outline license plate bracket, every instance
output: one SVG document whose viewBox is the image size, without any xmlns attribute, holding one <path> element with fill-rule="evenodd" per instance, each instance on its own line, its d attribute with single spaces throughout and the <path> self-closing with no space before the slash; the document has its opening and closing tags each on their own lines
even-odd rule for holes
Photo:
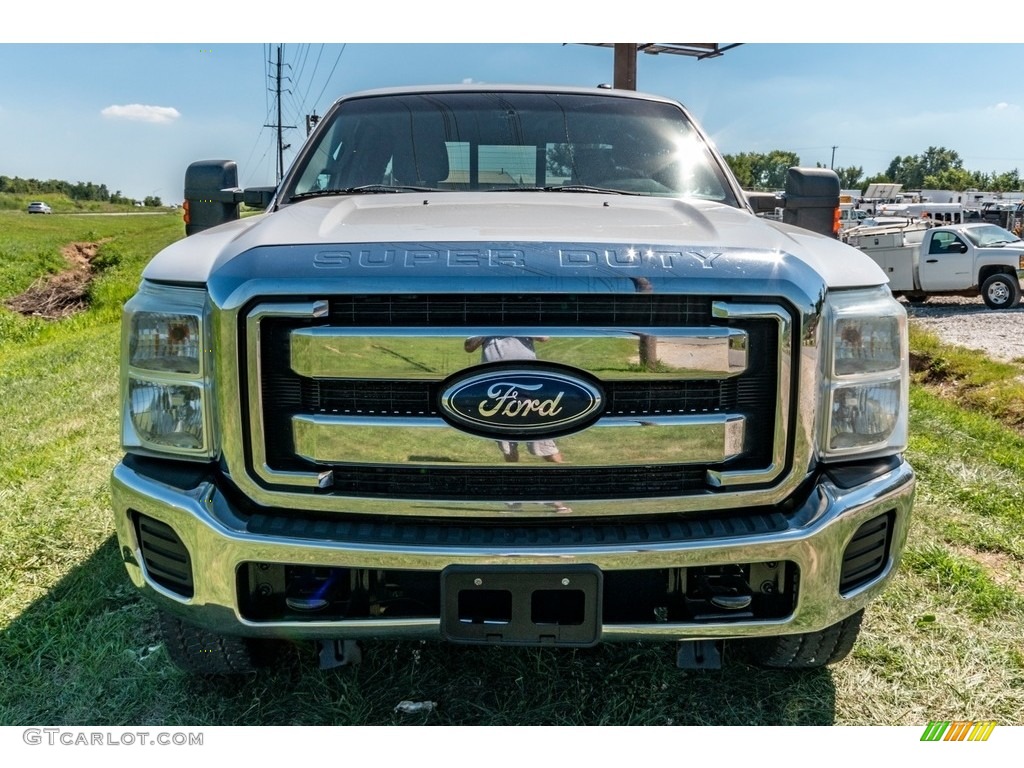
<svg viewBox="0 0 1024 768">
<path fill-rule="evenodd" d="M 601 628 L 602 572 L 594 565 L 556 567 L 536 566 L 450 566 L 441 573 L 442 610 L 441 631 L 446 640 L 460 643 L 505 645 L 591 647 L 599 641 Z"/>
</svg>

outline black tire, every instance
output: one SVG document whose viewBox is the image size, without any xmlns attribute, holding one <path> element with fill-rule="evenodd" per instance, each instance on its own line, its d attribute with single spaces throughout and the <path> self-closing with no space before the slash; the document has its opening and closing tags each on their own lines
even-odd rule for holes
<svg viewBox="0 0 1024 768">
<path fill-rule="evenodd" d="M 909 293 L 905 293 L 904 295 L 908 302 L 914 304 L 922 304 L 926 302 L 928 298 L 927 294 L 914 292 Z"/>
<path fill-rule="evenodd" d="M 1017 280 L 1012 276 L 1005 274 L 994 274 L 987 278 L 981 286 L 981 295 L 986 305 L 991 309 L 1007 309 L 1015 307 L 1019 304 L 1021 296 L 1021 290 Z"/>
<path fill-rule="evenodd" d="M 850 653 L 857 639 L 864 613 L 863 609 L 843 620 L 818 632 L 752 639 L 744 642 L 747 657 L 756 665 L 769 668 L 794 670 L 819 668 L 842 660 Z"/>
<path fill-rule="evenodd" d="M 254 672 L 259 666 L 263 666 L 263 657 L 256 652 L 261 650 L 259 644 L 249 639 L 215 634 L 209 631 L 186 623 L 171 615 L 160 612 L 160 627 L 166 649 L 173 663 L 184 672 L 199 675 L 236 675 Z"/>
</svg>

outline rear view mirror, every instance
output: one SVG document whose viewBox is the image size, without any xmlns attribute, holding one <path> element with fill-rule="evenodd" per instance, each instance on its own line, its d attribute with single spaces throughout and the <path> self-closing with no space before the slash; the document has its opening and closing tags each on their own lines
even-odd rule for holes
<svg viewBox="0 0 1024 768">
<path fill-rule="evenodd" d="M 788 170 L 786 181 L 783 220 L 786 224 L 791 224 L 832 237 L 838 237 L 838 220 L 840 185 L 837 174 L 830 169 L 818 168 L 801 168 L 793 167 Z"/>
<path fill-rule="evenodd" d="M 184 199 L 186 235 L 190 235 L 239 218 L 240 191 L 237 187 L 238 183 L 237 165 L 234 161 L 222 160 L 206 160 L 193 163 L 186 169 Z"/>
</svg>

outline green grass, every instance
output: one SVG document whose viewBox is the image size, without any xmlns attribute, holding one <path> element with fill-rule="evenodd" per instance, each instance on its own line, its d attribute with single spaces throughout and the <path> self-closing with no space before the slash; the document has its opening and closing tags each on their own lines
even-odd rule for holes
<svg viewBox="0 0 1024 768">
<path fill-rule="evenodd" d="M 95 307 L 75 319 L 31 326 L 25 338 L 0 342 L 0 725 L 127 725 L 392 724 L 787 725 L 868 724 L 922 726 L 933 719 L 995 719 L 1002 725 L 1024 725 L 1024 647 L 1023 436 L 980 407 L 964 411 L 951 388 L 919 383 L 912 386 L 910 459 L 919 472 L 919 492 L 905 559 L 894 584 L 869 608 L 860 639 L 849 659 L 831 668 L 798 674 L 753 669 L 728 652 L 722 670 L 696 673 L 676 670 L 672 644 L 620 644 L 582 650 L 483 648 L 384 640 L 365 644 L 362 665 L 321 673 L 308 647 L 294 646 L 274 670 L 234 680 L 195 680 L 173 669 L 158 639 L 155 610 L 130 587 L 113 536 L 108 477 L 118 458 L 117 377 L 119 302 L 136 288 L 139 268 L 160 245 L 181 235 L 179 217 L 140 217 L 135 221 L 72 224 L 57 217 L 18 216 L 14 220 L 22 234 L 2 228 L 18 263 L 0 261 L 0 280 L 23 286 L 52 268 L 48 250 L 95 233 L 117 257 L 94 288 Z M 394 712 L 400 700 L 437 702 L 434 712 L 411 715 Z M 960 380 L 983 375 L 968 363 L 957 363 Z M 949 360 L 958 352 L 932 346 Z"/>
<path fill-rule="evenodd" d="M 0 211 L 0 362 L 6 349 L 13 345 L 44 343 L 50 339 L 65 338 L 76 329 L 117 321 L 123 304 L 137 288 L 140 271 L 154 252 L 184 235 L 181 216 L 172 212 L 149 215 L 30 215 L 20 212 Z M 98 255 L 93 263 L 96 276 L 90 288 L 91 310 L 56 326 L 39 318 L 23 316 L 10 310 L 5 303 L 27 289 L 36 281 L 66 269 L 68 264 L 61 251 L 71 243 L 100 243 Z"/>
<path fill-rule="evenodd" d="M 911 323 L 912 370 L 915 381 L 930 389 L 943 391 L 944 396 L 961 406 L 966 411 L 988 414 L 996 417 L 1004 423 L 1024 432 L 1024 377 L 1021 372 L 1024 361 L 1002 362 L 989 359 L 980 351 L 956 346 L 944 345 L 935 334 L 916 327 Z"/>
</svg>

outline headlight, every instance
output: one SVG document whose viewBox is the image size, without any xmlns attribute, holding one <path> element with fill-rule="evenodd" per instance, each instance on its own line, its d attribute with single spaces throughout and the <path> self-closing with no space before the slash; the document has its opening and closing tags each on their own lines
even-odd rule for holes
<svg viewBox="0 0 1024 768">
<path fill-rule="evenodd" d="M 212 394 L 208 375 L 205 311 L 207 294 L 200 290 L 148 285 L 144 283 L 138 294 L 125 305 L 122 327 L 122 402 L 122 440 L 124 449 L 194 458 L 212 458 L 215 454 L 215 443 L 211 429 Z"/>
<path fill-rule="evenodd" d="M 145 443 L 176 449 L 203 450 L 205 444 L 205 423 L 202 391 L 198 386 L 141 381 L 130 377 L 128 398 L 130 418 L 136 433 Z"/>
<path fill-rule="evenodd" d="M 133 367 L 156 371 L 196 374 L 200 373 L 200 353 L 202 346 L 199 332 L 200 318 L 194 315 L 147 312 L 139 312 L 131 317 L 131 328 L 129 338 L 129 364 Z"/>
<path fill-rule="evenodd" d="M 824 343 L 827 351 L 824 360 L 825 415 L 823 432 L 820 438 L 821 452 L 825 458 L 855 457 L 859 458 L 900 452 L 906 448 L 908 383 L 906 312 L 885 288 L 830 293 L 825 312 L 827 320 Z"/>
</svg>

